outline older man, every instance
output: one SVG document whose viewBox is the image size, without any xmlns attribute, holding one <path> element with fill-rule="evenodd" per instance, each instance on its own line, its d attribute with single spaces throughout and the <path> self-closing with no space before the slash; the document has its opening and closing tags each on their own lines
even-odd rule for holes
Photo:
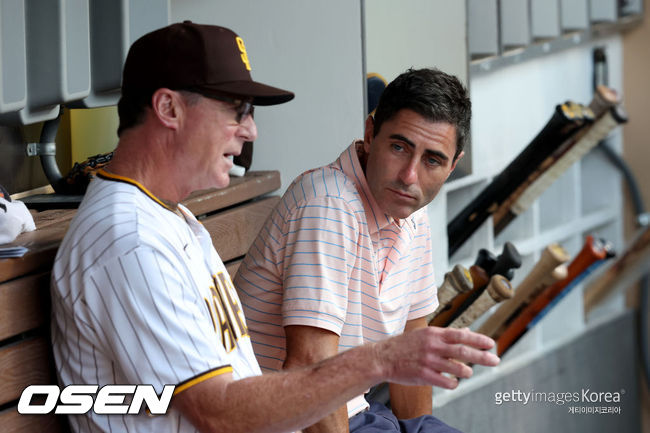
<svg viewBox="0 0 650 433">
<path fill-rule="evenodd" d="M 364 139 L 353 142 L 333 164 L 303 173 L 290 186 L 251 248 L 235 279 L 245 311 L 255 352 L 262 368 L 271 371 L 309 365 L 350 348 L 427 326 L 425 317 L 437 307 L 432 258 L 432 245 L 426 207 L 433 199 L 462 156 L 471 118 L 471 105 L 465 89 L 456 78 L 434 68 L 406 71 L 387 86 L 380 98 L 375 114 L 366 119 Z M 368 404 L 360 395 L 307 432 L 340 432 L 348 430 L 348 416 L 352 431 L 385 431 L 386 427 L 368 430 L 373 421 L 366 411 Z M 431 387 L 406 387 L 390 384 L 392 410 L 399 420 L 430 414 L 432 409 Z M 452 431 L 430 416 L 409 423 L 408 431 Z M 379 420 L 386 418 L 386 409 L 375 406 Z"/>
</svg>

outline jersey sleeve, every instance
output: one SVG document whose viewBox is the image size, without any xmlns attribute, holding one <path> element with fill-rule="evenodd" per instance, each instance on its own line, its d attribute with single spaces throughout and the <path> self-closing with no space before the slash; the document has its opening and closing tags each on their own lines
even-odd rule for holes
<svg viewBox="0 0 650 433">
<path fill-rule="evenodd" d="M 437 291 L 433 263 L 431 231 L 428 219 L 428 215 L 425 207 L 415 216 L 416 231 L 413 248 L 413 252 L 419 257 L 410 275 L 411 299 L 411 305 L 407 320 L 413 320 L 427 315 L 433 312 L 438 307 Z"/>
<path fill-rule="evenodd" d="M 218 341 L 203 293 L 186 280 L 167 256 L 151 248 L 137 248 L 122 257 L 106 261 L 87 277 L 85 295 L 79 310 L 83 320 L 97 333 L 97 341 L 103 342 L 103 349 L 116 363 L 116 379 L 131 383 L 153 384 L 156 389 L 166 384 L 185 386 L 189 383 L 194 384 L 210 377 L 233 371 L 227 360 L 225 348 Z"/>
<path fill-rule="evenodd" d="M 347 203 L 341 198 L 327 196 L 314 199 L 299 205 L 285 220 L 286 247 L 283 253 L 283 325 L 299 325 L 312 326 L 329 330 L 340 335 L 347 314 L 348 288 L 352 268 L 357 260 L 357 255 L 359 231 L 357 218 Z"/>
</svg>

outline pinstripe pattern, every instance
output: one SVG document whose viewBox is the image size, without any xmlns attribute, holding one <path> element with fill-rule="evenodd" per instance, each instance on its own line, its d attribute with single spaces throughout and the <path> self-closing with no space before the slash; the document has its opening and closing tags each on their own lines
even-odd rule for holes
<svg viewBox="0 0 650 433">
<path fill-rule="evenodd" d="M 378 341 L 403 331 L 406 321 L 425 316 L 436 309 L 437 299 L 433 270 L 430 231 L 426 207 L 404 220 L 394 221 L 380 210 L 368 188 L 357 154 L 355 141 L 333 164 L 303 173 L 293 182 L 265 224 L 239 269 L 235 281 L 243 306 L 255 352 L 263 372 L 281 369 L 285 356 L 285 339 L 283 325 L 305 325 L 327 329 L 339 335 L 339 351 L 370 342 Z M 361 396 L 348 404 L 350 415 L 364 408 L 366 403 Z"/>
<path fill-rule="evenodd" d="M 225 348 L 207 305 L 215 300 L 215 293 L 228 289 L 237 303 L 233 287 L 215 287 L 216 276 L 223 272 L 229 283 L 225 268 L 213 247 L 208 233 L 186 209 L 182 208 L 185 219 L 167 209 L 144 190 L 124 179 L 110 180 L 104 175 L 92 182 L 58 252 L 52 275 L 52 338 L 59 379 L 62 384 L 152 384 L 160 393 L 164 384 L 194 384 L 218 374 L 232 372 L 234 379 L 260 374 L 245 327 L 234 348 Z M 100 416 L 92 414 L 70 417 L 74 431 L 131 432 L 141 431 L 194 432 L 195 428 L 173 408 L 166 416 Z M 222 305 L 223 312 L 233 310 L 227 305 Z"/>
</svg>

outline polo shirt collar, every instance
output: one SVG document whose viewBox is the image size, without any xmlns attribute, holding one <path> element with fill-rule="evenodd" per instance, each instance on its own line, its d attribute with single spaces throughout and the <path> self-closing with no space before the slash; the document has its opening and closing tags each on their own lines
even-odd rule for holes
<svg viewBox="0 0 650 433">
<path fill-rule="evenodd" d="M 342 170 L 354 183 L 358 191 L 363 204 L 370 234 L 378 233 L 382 229 L 393 223 L 401 229 L 407 221 L 412 228 L 415 228 L 415 222 L 412 215 L 405 219 L 395 219 L 387 214 L 380 208 L 368 186 L 366 178 L 360 162 L 358 152 L 362 150 L 363 140 L 354 140 L 350 146 L 341 153 L 339 160 Z"/>
</svg>

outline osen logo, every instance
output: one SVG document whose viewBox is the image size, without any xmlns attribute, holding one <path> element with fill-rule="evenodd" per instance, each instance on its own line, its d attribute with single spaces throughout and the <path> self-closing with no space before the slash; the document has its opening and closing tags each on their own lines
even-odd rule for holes
<svg viewBox="0 0 650 433">
<path fill-rule="evenodd" d="M 106 385 L 101 388 L 97 385 L 68 385 L 61 390 L 55 385 L 30 385 L 22 391 L 17 410 L 21 414 L 45 414 L 53 412 L 57 414 L 84 414 L 92 410 L 97 414 L 138 414 L 144 404 L 152 415 L 161 415 L 167 413 L 175 387 L 175 385 L 165 385 L 159 397 L 152 385 Z M 45 397 L 45 401 L 35 402 L 34 396 Z"/>
</svg>

